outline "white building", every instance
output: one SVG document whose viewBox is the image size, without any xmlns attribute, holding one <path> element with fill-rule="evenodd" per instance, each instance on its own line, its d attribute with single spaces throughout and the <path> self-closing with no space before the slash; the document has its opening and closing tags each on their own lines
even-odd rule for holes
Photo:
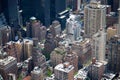
<svg viewBox="0 0 120 80">
<path fill-rule="evenodd" d="M 70 16 L 67 20 L 66 25 L 66 29 L 67 39 L 68 37 L 71 41 L 75 41 L 80 39 L 81 37 L 81 26 L 80 19 L 80 15 L 72 14 L 70 14 Z"/>
<path fill-rule="evenodd" d="M 93 53 L 93 57 L 96 57 L 98 59 L 96 60 L 103 61 L 105 60 L 105 56 L 106 42 L 106 34 L 104 30 L 105 29 L 101 29 L 99 32 L 94 35 L 93 34 L 92 41 L 93 39 L 92 49 Z"/>
</svg>

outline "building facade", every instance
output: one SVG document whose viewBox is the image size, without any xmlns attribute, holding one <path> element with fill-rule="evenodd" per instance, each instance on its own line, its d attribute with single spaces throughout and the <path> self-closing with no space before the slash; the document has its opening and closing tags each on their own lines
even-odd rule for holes
<svg viewBox="0 0 120 80">
<path fill-rule="evenodd" d="M 56 80 L 74 80 L 74 75 L 73 77 L 74 73 L 74 69 L 73 65 L 70 65 L 69 62 L 65 62 L 65 63 L 58 64 L 54 69 L 55 77 Z"/>
<path fill-rule="evenodd" d="M 74 66 L 75 69 L 74 69 L 76 73 L 78 70 L 78 57 L 77 53 L 73 52 L 68 52 L 70 53 L 65 54 L 64 61 L 69 62 L 70 62 L 70 64 Z"/>
<path fill-rule="evenodd" d="M 0 73 L 2 76 L 4 80 L 8 80 L 10 72 L 11 73 L 17 75 L 17 62 L 16 58 L 9 56 L 8 57 L 0 60 Z"/>
<path fill-rule="evenodd" d="M 38 38 L 39 41 L 41 41 L 45 39 L 46 34 L 47 30 L 45 26 L 43 26 L 41 22 L 34 17 L 31 17 L 30 20 L 31 21 L 26 24 L 27 28 L 27 37 L 36 38 Z"/>
<path fill-rule="evenodd" d="M 105 59 L 106 45 L 106 34 L 104 29 L 101 29 L 97 32 L 99 33 L 94 34 L 92 38 L 92 42 L 93 40 L 92 45 L 92 51 L 93 57 L 97 57 L 95 58 L 100 61 L 104 61 Z"/>
<path fill-rule="evenodd" d="M 114 72 L 117 73 L 115 72 L 120 72 L 120 67 L 119 69 L 120 64 L 119 59 L 120 61 L 120 37 L 116 35 L 117 36 L 112 37 L 109 42 L 109 63 L 108 61 L 109 65 L 109 69 Z"/>
<path fill-rule="evenodd" d="M 32 79 L 30 80 L 43 80 L 43 72 L 41 68 L 37 67 L 36 66 L 32 72 L 31 70 L 31 77 Z"/>
<path fill-rule="evenodd" d="M 91 4 L 86 5 L 84 9 L 84 22 L 85 34 L 89 37 L 90 37 L 94 34 L 97 33 L 100 28 L 105 28 L 106 26 L 106 10 L 105 6 L 101 5 L 100 3 L 95 0 L 94 0 L 89 3 Z"/>
</svg>

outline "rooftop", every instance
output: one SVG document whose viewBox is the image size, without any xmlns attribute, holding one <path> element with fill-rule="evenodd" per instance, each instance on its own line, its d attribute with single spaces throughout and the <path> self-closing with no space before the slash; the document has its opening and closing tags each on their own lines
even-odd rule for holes
<svg viewBox="0 0 120 80">
<path fill-rule="evenodd" d="M 70 65 L 69 62 L 65 62 L 65 63 L 58 64 L 55 68 L 55 70 L 58 70 L 63 72 L 68 73 L 72 70 L 74 69 L 73 65 Z"/>
<path fill-rule="evenodd" d="M 89 72 L 83 69 L 80 69 L 77 74 L 76 76 L 75 74 L 75 79 L 81 78 L 79 79 L 85 80 L 87 77 L 87 73 Z"/>
<path fill-rule="evenodd" d="M 10 63 L 15 60 L 17 59 L 11 56 L 8 56 L 8 57 L 4 59 L 0 59 L 0 65 L 4 66 Z"/>
<path fill-rule="evenodd" d="M 40 74 L 42 72 L 41 68 L 40 68 L 36 66 L 32 72 L 31 70 L 31 73 L 36 74 Z"/>
<path fill-rule="evenodd" d="M 105 75 L 104 73 L 102 80 L 112 80 L 115 76 L 115 74 L 111 73 L 106 73 Z"/>
<path fill-rule="evenodd" d="M 57 54 L 61 54 L 62 55 L 66 53 L 66 51 L 62 48 L 55 48 L 55 50 L 54 50 Z"/>
<path fill-rule="evenodd" d="M 96 61 L 94 65 L 93 63 L 92 66 L 96 67 L 100 67 L 104 65 L 104 63 L 102 62 Z"/>
</svg>

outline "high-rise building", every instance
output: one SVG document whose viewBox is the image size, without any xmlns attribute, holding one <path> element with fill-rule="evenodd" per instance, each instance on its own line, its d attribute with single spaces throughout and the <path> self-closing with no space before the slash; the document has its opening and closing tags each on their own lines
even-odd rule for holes
<svg viewBox="0 0 120 80">
<path fill-rule="evenodd" d="M 29 1 L 29 0 L 24 1 L 24 0 L 20 3 L 22 3 L 21 7 L 23 10 L 23 14 L 24 22 L 25 22 L 32 16 L 34 16 L 42 22 L 43 24 L 44 25 L 48 27 L 49 27 L 49 26 L 52 22 L 52 21 L 56 20 L 56 14 L 66 9 L 65 2 L 65 0 L 60 0 L 62 1 L 58 0 L 33 0 Z"/>
<path fill-rule="evenodd" d="M 119 6 L 119 0 L 108 0 L 108 4 L 112 6 L 112 11 L 115 12 L 116 12 Z"/>
<path fill-rule="evenodd" d="M 1 25 L 0 28 L 0 45 L 4 45 L 10 40 L 11 34 L 11 28 L 9 26 Z"/>
<path fill-rule="evenodd" d="M 92 52 L 91 39 L 87 38 L 85 38 L 85 39 L 79 42 L 75 42 L 74 45 L 73 43 L 71 47 L 73 52 L 77 53 L 78 57 L 78 62 L 80 67 L 81 66 L 87 63 L 91 60 L 92 56 Z"/>
<path fill-rule="evenodd" d="M 17 42 L 11 41 L 7 43 L 6 44 L 4 47 L 4 51 L 7 52 L 8 56 L 11 56 L 16 58 L 18 62 L 21 62 L 23 58 L 23 46 L 22 42 L 17 41 L 19 42 Z"/>
<path fill-rule="evenodd" d="M 66 26 L 66 32 L 68 39 L 70 39 L 72 41 L 76 41 L 81 39 L 81 29 L 80 16 L 79 14 L 71 14 L 69 18 L 67 19 Z"/>
<path fill-rule="evenodd" d="M 27 23 L 27 36 L 30 37 L 34 38 L 38 38 L 39 41 L 43 41 L 45 38 L 47 30 L 45 26 L 41 25 L 43 24 L 38 20 L 37 21 L 35 17 L 31 17 L 30 19 L 30 23 Z"/>
<path fill-rule="evenodd" d="M 31 56 L 32 56 L 33 45 L 33 41 L 28 39 L 24 39 L 23 42 L 24 55 L 23 53 L 24 60 L 25 60 Z"/>
<path fill-rule="evenodd" d="M 98 62 L 100 61 L 93 60 L 92 64 L 89 66 L 88 75 L 90 79 L 91 80 L 101 80 L 102 77 L 104 73 L 105 69 L 104 63 L 102 62 Z"/>
<path fill-rule="evenodd" d="M 74 66 L 69 64 L 69 62 L 65 62 L 65 63 L 58 64 L 54 69 L 55 79 L 56 80 L 74 80 Z"/>
<path fill-rule="evenodd" d="M 12 1 L 6 0 L 1 0 L 1 5 L 2 3 L 1 8 L 2 6 L 2 11 L 4 14 L 9 25 L 11 25 L 16 28 L 16 26 L 17 28 L 19 24 L 20 26 L 22 22 L 20 21 L 22 21 L 21 16 L 22 18 L 21 13 L 21 11 L 19 9 L 18 0 L 10 0 Z"/>
<path fill-rule="evenodd" d="M 55 47 L 54 51 L 51 52 L 50 57 L 51 63 L 53 67 L 54 67 L 59 64 L 63 62 L 64 58 L 66 52 L 64 48 L 66 48 L 61 46 L 56 48 Z"/>
<path fill-rule="evenodd" d="M 43 71 L 44 73 L 46 69 L 46 58 L 41 52 L 41 50 L 39 46 L 37 45 L 39 44 L 33 46 L 32 55 L 33 62 L 34 66 L 36 66 L 40 67 Z M 35 40 L 34 39 L 33 44 L 35 44 Z"/>
<path fill-rule="evenodd" d="M 60 36 L 61 32 L 61 23 L 60 25 L 59 21 L 53 21 L 51 26 L 50 27 L 50 32 L 52 33 L 53 37 Z"/>
<path fill-rule="evenodd" d="M 19 11 L 18 0 L 13 0 L 11 1 L 7 0 L 8 8 L 8 18 L 9 22 L 8 20 L 9 24 L 13 25 L 12 24 L 15 26 L 13 27 L 17 27 L 19 24 L 20 26 L 19 21 L 19 17 L 20 19 L 19 15 Z"/>
<path fill-rule="evenodd" d="M 105 28 L 106 26 L 106 7 L 105 6 L 100 4 L 97 0 L 91 0 L 90 4 L 86 5 L 84 9 L 84 22 L 85 34 L 89 37 L 90 37 L 94 34 L 97 33 L 100 28 Z"/>
<path fill-rule="evenodd" d="M 44 46 L 44 53 L 46 54 L 50 54 L 57 46 L 57 41 L 54 39 L 52 34 L 50 33 L 48 33 L 46 39 Z"/>
<path fill-rule="evenodd" d="M 69 62 L 70 62 L 70 64 L 74 66 L 75 70 L 74 68 L 75 72 L 78 72 L 78 55 L 74 52 L 71 51 L 69 52 L 66 54 L 65 53 L 64 61 Z"/>
<path fill-rule="evenodd" d="M 115 72 L 120 72 L 120 67 L 119 69 L 120 64 L 119 59 L 120 61 L 120 37 L 116 35 L 113 37 L 112 37 L 108 43 L 109 45 L 109 55 L 108 53 L 109 57 L 109 61 L 108 59 L 109 67 L 109 69 L 114 72 L 117 73 Z"/>
<path fill-rule="evenodd" d="M 10 73 L 13 74 L 17 75 L 17 62 L 16 58 L 9 56 L 3 59 L 0 59 L 0 73 L 2 76 L 4 80 L 8 80 L 9 79 L 9 75 Z"/>
<path fill-rule="evenodd" d="M 105 59 L 106 45 L 106 34 L 104 30 L 105 29 L 99 29 L 101 30 L 97 32 L 99 33 L 94 34 L 92 38 L 93 38 L 92 52 L 93 56 L 93 57 L 97 57 L 95 58 L 100 61 L 104 61 Z"/>
</svg>

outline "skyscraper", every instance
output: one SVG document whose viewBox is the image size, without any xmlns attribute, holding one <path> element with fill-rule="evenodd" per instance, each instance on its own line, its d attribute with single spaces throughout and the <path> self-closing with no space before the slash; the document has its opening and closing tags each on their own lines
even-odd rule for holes
<svg viewBox="0 0 120 80">
<path fill-rule="evenodd" d="M 31 17 L 30 20 L 30 22 L 26 24 L 27 26 L 27 36 L 32 38 L 36 38 L 40 41 L 43 41 L 45 38 L 47 30 L 46 27 L 42 25 L 42 24 L 38 19 L 37 21 L 35 17 Z"/>
<path fill-rule="evenodd" d="M 106 34 L 104 30 L 105 29 L 100 29 L 100 31 L 94 35 L 93 35 L 92 39 L 93 37 L 93 43 L 92 48 L 93 56 L 97 58 L 97 60 L 102 61 L 106 60 L 105 59 L 105 55 L 106 45 Z"/>
<path fill-rule="evenodd" d="M 28 1 L 30 0 L 25 0 L 24 2 L 24 0 L 20 3 L 22 3 L 21 7 L 23 10 L 23 14 L 24 22 L 25 22 L 32 16 L 34 16 L 42 22 L 43 24 L 44 25 L 48 27 L 49 27 L 49 26 L 52 22 L 53 21 L 56 19 L 56 14 L 61 12 L 62 11 L 66 9 L 65 2 L 65 0 L 34 0 Z"/>
<path fill-rule="evenodd" d="M 110 70 L 116 73 L 116 72 L 120 72 L 120 67 L 119 69 L 120 65 L 120 36 L 115 35 L 117 36 L 112 37 L 109 42 L 109 62 L 108 60 L 109 68 Z"/>
<path fill-rule="evenodd" d="M 116 12 L 119 6 L 119 0 L 108 0 L 108 4 L 112 6 L 112 11 L 115 12 Z"/>
<path fill-rule="evenodd" d="M 10 40 L 11 32 L 11 28 L 9 26 L 1 25 L 0 28 L 0 45 L 4 45 Z"/>
<path fill-rule="evenodd" d="M 101 5 L 97 0 L 91 0 L 90 4 L 86 5 L 84 11 L 84 22 L 85 34 L 89 37 L 90 37 L 97 32 L 99 32 L 97 31 L 101 28 L 105 28 L 106 26 L 106 10 L 105 6 Z"/>
<path fill-rule="evenodd" d="M 70 14 L 70 16 L 67 20 L 66 25 L 66 30 L 67 38 L 71 40 L 72 41 L 76 41 L 81 39 L 81 28 L 80 17 L 82 17 L 78 14 Z"/>
</svg>

